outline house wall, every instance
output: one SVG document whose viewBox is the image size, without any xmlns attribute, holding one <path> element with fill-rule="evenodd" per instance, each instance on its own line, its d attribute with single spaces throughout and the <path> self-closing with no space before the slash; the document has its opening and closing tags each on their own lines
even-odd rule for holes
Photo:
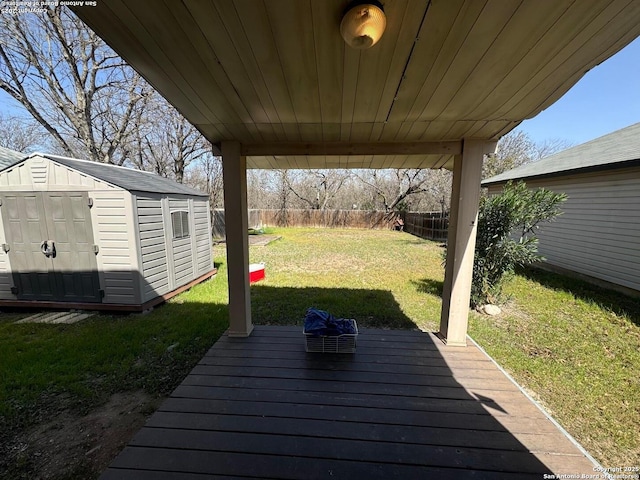
<svg viewBox="0 0 640 480">
<path fill-rule="evenodd" d="M 547 264 L 640 292 L 640 204 L 640 167 L 562 176 L 553 178 L 526 180 L 529 188 L 543 187 L 553 191 L 567 193 L 568 199 L 562 206 L 563 214 L 553 222 L 541 224 L 538 234 L 539 240 L 539 251 L 546 259 Z M 502 191 L 502 184 L 489 187 L 490 195 Z"/>
<path fill-rule="evenodd" d="M 91 212 L 94 242 L 100 248 L 96 256 L 100 287 L 104 292 L 103 303 L 137 303 L 140 296 L 136 280 L 138 276 L 135 244 L 130 235 L 134 231 L 133 226 L 130 194 L 122 189 L 96 179 L 42 157 L 32 157 L 13 167 L 0 173 L 0 188 L 4 191 L 85 191 L 93 201 Z M 18 297 L 9 291 L 13 284 L 8 256 L 0 247 L 0 299 L 14 300 Z M 0 217 L 0 245 L 5 242 L 3 223 Z"/>
</svg>

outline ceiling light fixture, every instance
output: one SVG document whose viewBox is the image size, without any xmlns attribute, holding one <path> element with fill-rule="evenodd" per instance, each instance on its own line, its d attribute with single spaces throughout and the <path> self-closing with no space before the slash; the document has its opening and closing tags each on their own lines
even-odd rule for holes
<svg viewBox="0 0 640 480">
<path fill-rule="evenodd" d="M 366 49 L 371 47 L 376 44 L 383 34 L 386 27 L 386 18 L 382 4 L 377 1 L 364 2 L 360 1 L 355 1 L 350 3 L 346 10 L 340 25 L 340 31 L 343 38 L 348 45 L 355 49 Z"/>
</svg>

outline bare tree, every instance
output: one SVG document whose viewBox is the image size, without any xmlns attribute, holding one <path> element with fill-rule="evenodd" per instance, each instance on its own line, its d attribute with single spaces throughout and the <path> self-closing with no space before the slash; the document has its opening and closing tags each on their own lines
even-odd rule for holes
<svg viewBox="0 0 640 480">
<path fill-rule="evenodd" d="M 439 211 L 443 213 L 448 212 L 450 208 L 452 183 L 453 175 L 451 171 L 444 169 L 430 170 L 428 174 L 430 178 L 425 185 L 425 191 L 423 195 L 418 195 L 419 200 L 413 208 L 416 211 Z"/>
<path fill-rule="evenodd" d="M 67 155 L 121 165 L 131 157 L 130 141 L 143 114 L 147 97 L 153 89 L 76 17 L 63 7 L 43 6 L 44 12 L 0 16 L 0 88 L 21 104 L 36 121 L 48 132 Z"/>
<path fill-rule="evenodd" d="M 357 175 L 361 182 L 369 187 L 378 199 L 384 211 L 389 213 L 398 210 L 403 210 L 407 208 L 406 201 L 411 195 L 427 192 L 429 191 L 429 182 L 431 179 L 430 170 L 426 169 L 396 169 L 394 170 L 385 170 L 381 171 L 373 170 L 366 174 L 361 173 Z"/>
<path fill-rule="evenodd" d="M 336 207 L 332 202 L 339 194 L 344 186 L 351 178 L 351 173 L 347 170 L 311 170 L 309 171 L 301 171 L 297 176 L 287 175 L 286 178 L 288 187 L 291 191 L 307 208 L 325 210 L 330 207 Z"/>
<path fill-rule="evenodd" d="M 483 167 L 483 178 L 488 178 L 511 169 L 532 161 L 535 149 L 535 144 L 525 132 L 518 130 L 514 130 L 501 138 L 497 146 L 496 153 L 487 157 L 484 162 Z"/>
<path fill-rule="evenodd" d="M 499 174 L 503 172 L 540 159 L 553 154 L 570 147 L 572 143 L 559 139 L 551 139 L 541 143 L 534 142 L 526 132 L 519 130 L 514 130 L 501 138 L 498 143 L 496 153 L 487 157 L 483 165 L 483 178 L 488 178 Z"/>
<path fill-rule="evenodd" d="M 356 209 L 394 211 L 409 207 L 431 211 L 447 211 L 450 202 L 451 172 L 443 170 L 285 170 L 251 170 L 248 175 L 248 200 L 250 208 L 272 208 L 280 210 L 293 208 L 328 209 Z"/>
<path fill-rule="evenodd" d="M 535 152 L 534 156 L 533 161 L 536 161 L 572 147 L 574 144 L 566 139 L 552 138 L 539 143 L 535 143 Z"/>
<path fill-rule="evenodd" d="M 289 222 L 288 209 L 290 208 L 289 201 L 291 190 L 289 186 L 291 182 L 289 170 L 286 169 L 282 170 L 275 170 L 279 178 L 278 189 L 278 210 L 277 221 L 279 226 L 288 226 Z"/>
<path fill-rule="evenodd" d="M 278 170 L 250 169 L 247 172 L 247 193 L 248 205 L 250 209 L 275 209 L 279 208 L 281 201 L 282 175 L 282 171 Z M 289 198 L 287 202 L 289 205 Z"/>
<path fill-rule="evenodd" d="M 46 145 L 46 141 L 43 141 L 43 134 L 42 130 L 37 123 L 13 116 L 5 116 L 0 113 L 0 146 L 27 154 L 39 149 L 45 150 Z"/>
<path fill-rule="evenodd" d="M 215 156 L 211 151 L 199 157 L 199 158 L 192 163 L 192 167 L 185 174 L 184 183 L 207 193 L 209 198 L 209 212 L 211 224 L 214 232 L 217 217 L 214 210 L 223 208 L 223 193 L 224 189 L 223 185 L 222 162 L 221 157 Z"/>
<path fill-rule="evenodd" d="M 199 189 L 204 192 L 208 193 L 211 209 L 223 208 L 223 188 L 222 165 L 221 157 L 215 156 L 210 152 L 207 154 L 203 155 L 197 160 L 193 162 L 192 167 L 186 174 L 185 179 L 185 183 Z"/>
<path fill-rule="evenodd" d="M 179 112 L 158 95 L 154 93 L 146 101 L 147 107 L 146 112 L 135 129 L 135 155 L 132 155 L 132 162 L 137 168 L 154 172 L 162 176 L 173 178 L 179 183 L 183 183 L 186 169 L 192 162 L 211 153 L 211 147 L 209 143 L 192 124 L 187 121 Z M 208 166 L 215 165 L 209 161 Z"/>
</svg>

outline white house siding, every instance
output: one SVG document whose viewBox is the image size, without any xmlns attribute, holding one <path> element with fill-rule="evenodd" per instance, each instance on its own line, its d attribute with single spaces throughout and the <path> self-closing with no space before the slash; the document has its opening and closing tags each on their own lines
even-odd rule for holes
<svg viewBox="0 0 640 480">
<path fill-rule="evenodd" d="M 167 248 L 165 236 L 165 224 L 163 217 L 162 197 L 160 195 L 138 194 L 136 198 L 138 225 L 138 233 L 140 241 L 141 261 L 141 270 L 143 278 L 143 302 L 164 294 L 172 290 L 169 279 Z"/>
<path fill-rule="evenodd" d="M 176 198 L 169 198 L 169 212 L 181 211 L 185 211 L 189 212 L 189 236 L 181 239 L 172 239 L 172 260 L 175 277 L 175 282 L 176 288 L 186 284 L 195 278 L 194 271 L 194 261 L 192 249 L 192 238 L 194 234 L 195 228 L 193 220 L 193 212 L 190 206 L 191 202 L 186 198 L 182 199 Z M 168 224 L 168 231 L 172 234 L 172 225 Z"/>
<path fill-rule="evenodd" d="M 578 174 L 542 179 L 529 179 L 525 182 L 531 188 L 544 188 L 568 194 L 568 199 L 562 206 L 563 214 L 554 222 L 542 224 L 539 230 L 539 251 L 550 265 L 555 266 L 638 291 L 640 291 L 640 167 Z M 489 193 L 498 193 L 502 186 L 492 186 Z"/>
<path fill-rule="evenodd" d="M 101 287 L 104 291 L 103 303 L 113 303 L 134 304 L 139 302 L 137 263 L 137 255 L 135 247 L 135 240 L 130 233 L 134 231 L 130 204 L 132 195 L 123 190 L 115 191 L 93 191 L 88 194 L 93 200 L 91 211 L 94 234 L 94 241 L 99 247 L 97 261 Z"/>
<path fill-rule="evenodd" d="M 193 199 L 194 225 L 194 249 L 195 253 L 194 256 L 196 264 L 196 277 L 207 273 L 211 271 L 213 267 L 212 251 L 209 214 L 209 205 L 207 199 Z"/>
</svg>

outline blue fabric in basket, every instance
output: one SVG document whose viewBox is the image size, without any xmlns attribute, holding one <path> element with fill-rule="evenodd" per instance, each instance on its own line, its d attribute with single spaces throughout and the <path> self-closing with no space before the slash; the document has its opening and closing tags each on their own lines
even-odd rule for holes
<svg viewBox="0 0 640 480">
<path fill-rule="evenodd" d="M 336 336 L 346 334 L 355 334 L 356 332 L 352 321 L 348 319 L 337 319 L 331 314 L 325 311 L 313 308 L 309 308 L 305 314 L 304 329 L 305 332 L 316 336 Z"/>
</svg>

